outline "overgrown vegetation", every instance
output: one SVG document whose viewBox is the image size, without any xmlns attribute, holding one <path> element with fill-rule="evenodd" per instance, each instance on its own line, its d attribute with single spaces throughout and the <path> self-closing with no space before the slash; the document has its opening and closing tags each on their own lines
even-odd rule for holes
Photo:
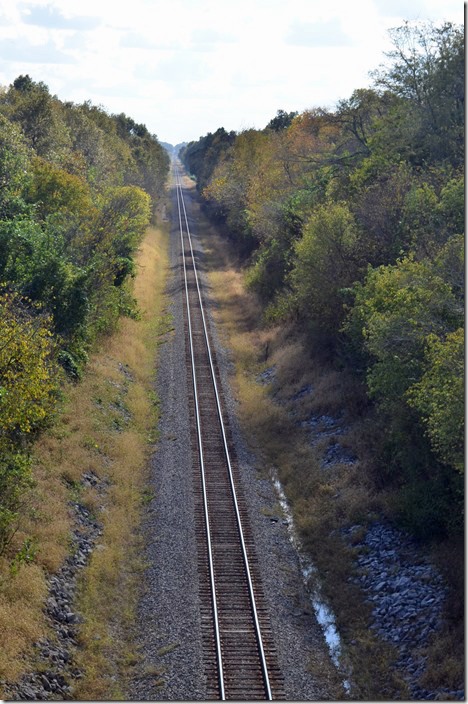
<svg viewBox="0 0 468 704">
<path fill-rule="evenodd" d="M 111 115 L 87 102 L 81 105 L 61 102 L 43 83 L 36 83 L 27 75 L 18 77 L 9 88 L 0 90 L 0 452 L 2 457 L 0 471 L 0 554 L 6 551 L 18 524 L 30 481 L 28 455 L 32 438 L 53 420 L 63 377 L 78 380 L 97 339 L 114 329 L 120 315 L 139 316 L 129 283 L 135 272 L 134 256 L 162 193 L 168 170 L 168 156 L 153 134 L 124 114 Z"/>
<path fill-rule="evenodd" d="M 70 537 L 74 524 L 68 501 L 79 502 L 102 526 L 102 532 L 87 568 L 81 572 L 76 608 L 85 618 L 78 635 L 80 648 L 72 656 L 82 672 L 80 679 L 72 682 L 75 696 L 82 699 L 124 699 L 126 682 L 136 658 L 133 641 L 136 607 L 142 567 L 141 538 L 138 528 L 144 503 L 148 452 L 156 436 L 158 405 L 153 389 L 156 349 L 171 325 L 163 313 L 165 276 L 167 265 L 167 229 L 149 227 L 135 259 L 136 275 L 132 291 L 141 312 L 140 319 L 123 318 L 116 331 L 102 340 L 98 350 L 92 351 L 82 382 L 64 381 L 56 422 L 37 438 L 28 458 L 24 453 L 2 456 L 0 467 L 0 491 L 16 492 L 9 500 L 21 514 L 7 548 L 0 557 L 0 633 L 4 635 L 0 658 L 0 690 L 6 680 L 13 681 L 25 671 L 41 671 L 45 664 L 32 644 L 44 636 L 54 642 L 56 635 L 47 622 L 44 611 L 48 575 L 59 570 L 70 549 Z M 97 478 L 95 486 L 83 480 L 83 474 Z"/>
<path fill-rule="evenodd" d="M 280 112 L 265 129 L 229 134 L 222 129 L 184 147 L 180 155 L 194 177 L 209 213 L 223 226 L 247 266 L 247 283 L 261 297 L 265 322 L 296 325 L 307 332 L 311 350 L 326 351 L 333 364 L 352 373 L 367 384 L 369 402 L 375 406 L 374 481 L 398 494 L 394 512 L 417 536 L 428 539 L 462 535 L 463 500 L 463 353 L 464 103 L 464 41 L 462 28 L 448 23 L 441 26 L 408 23 L 391 32 L 394 47 L 387 64 L 375 72 L 373 88 L 357 89 L 349 99 L 340 101 L 335 110 L 313 109 L 297 115 Z"/>
<path fill-rule="evenodd" d="M 365 380 L 348 368 L 338 368 L 316 353 L 309 357 L 311 337 L 292 322 L 266 326 L 262 320 L 262 304 L 257 295 L 246 287 L 245 276 L 234 244 L 228 245 L 215 226 L 199 215 L 198 235 L 202 242 L 211 298 L 215 301 L 213 313 L 224 343 L 232 354 L 235 372 L 231 380 L 235 388 L 239 417 L 250 446 L 255 452 L 255 469 L 261 477 L 279 477 L 290 504 L 296 529 L 320 576 L 321 591 L 332 607 L 342 641 L 344 669 L 351 674 L 352 699 L 409 699 L 408 684 L 394 666 L 397 654 L 371 627 L 371 608 L 352 578 L 361 574 L 355 563 L 355 546 L 366 533 L 366 524 L 395 513 L 395 506 L 401 506 L 401 496 L 392 482 L 392 468 L 375 461 L 375 453 L 381 442 L 382 429 L 375 416 L 379 409 L 368 406 Z M 448 578 L 450 594 L 446 604 L 443 627 L 421 653 L 429 659 L 422 686 L 459 688 L 464 676 L 464 634 L 463 585 L 464 573 L 460 541 L 446 538 L 430 545 L 432 558 Z M 340 421 L 335 434 L 326 434 L 312 443 L 300 421 L 325 415 Z M 351 464 L 323 466 L 324 454 L 338 442 L 359 460 Z M 271 369 L 270 383 L 262 384 L 253 382 L 264 369 Z M 316 663 L 312 655 L 311 668 L 317 678 L 324 677 L 323 663 Z M 342 531 L 353 525 L 352 541 L 342 540 Z M 416 494 L 411 516 L 414 521 L 419 498 Z M 427 492 L 421 502 L 427 518 Z"/>
</svg>

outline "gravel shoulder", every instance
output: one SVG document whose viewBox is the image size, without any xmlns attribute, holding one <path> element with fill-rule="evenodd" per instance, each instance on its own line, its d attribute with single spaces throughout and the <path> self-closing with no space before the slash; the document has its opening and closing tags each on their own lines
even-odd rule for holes
<svg viewBox="0 0 468 704">
<path fill-rule="evenodd" d="M 183 316 L 183 291 L 179 265 L 180 246 L 174 200 L 170 240 L 170 270 L 166 295 L 168 302 L 166 313 L 172 317 L 173 330 L 168 334 L 160 352 L 156 388 L 160 404 L 159 438 L 150 463 L 149 500 L 143 526 L 146 544 L 144 558 L 146 566 L 137 626 L 142 659 L 130 689 L 130 698 L 137 700 L 204 700 L 204 689 L 199 612 L 197 569 L 190 447 L 190 428 L 185 363 L 185 350 Z"/>
<path fill-rule="evenodd" d="M 205 694 L 200 629 L 190 445 L 190 432 L 186 381 L 182 286 L 179 267 L 179 235 L 174 225 L 171 230 L 170 249 L 171 272 L 167 291 L 168 303 L 167 312 L 173 316 L 174 329 L 164 344 L 159 359 L 157 390 L 160 400 L 161 418 L 159 426 L 160 437 L 151 462 L 152 499 L 148 504 L 144 526 L 146 541 L 146 566 L 138 627 L 142 662 L 135 668 L 137 673 L 131 685 L 130 698 L 137 700 L 203 700 Z M 264 593 L 268 603 L 279 663 L 284 679 L 285 698 L 289 701 L 329 700 L 344 696 L 339 677 L 330 659 L 322 632 L 313 612 L 302 579 L 297 555 L 288 537 L 287 524 L 277 512 L 277 499 L 271 480 L 258 477 L 254 458 L 247 449 L 236 414 L 236 402 L 229 386 L 229 377 L 232 366 L 229 351 L 224 347 L 211 317 L 209 288 L 203 275 L 203 249 L 197 234 L 196 210 L 192 208 L 190 194 L 186 192 L 186 201 L 205 297 L 207 314 L 220 372 L 228 417 L 236 449 L 243 487 L 254 537 Z M 177 225 L 176 206 L 173 199 L 173 224 Z"/>
</svg>

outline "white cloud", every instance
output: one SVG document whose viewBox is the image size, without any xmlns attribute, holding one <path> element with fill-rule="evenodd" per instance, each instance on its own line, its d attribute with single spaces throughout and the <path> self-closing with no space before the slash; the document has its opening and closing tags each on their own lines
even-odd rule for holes
<svg viewBox="0 0 468 704">
<path fill-rule="evenodd" d="M 0 59 L 4 62 L 39 64 L 67 64 L 74 63 L 75 59 L 71 55 L 59 50 L 52 41 L 42 44 L 33 44 L 26 39 L 18 37 L 0 40 Z"/>
<path fill-rule="evenodd" d="M 21 14 L 23 22 L 30 24 L 49 28 L 81 30 L 87 31 L 95 28 L 101 24 L 101 20 L 96 17 L 75 15 L 67 17 L 58 8 L 51 4 L 45 6 L 41 6 L 30 4 L 25 4 L 21 6 Z"/>
<path fill-rule="evenodd" d="M 191 34 L 191 44 L 194 49 L 207 51 L 214 50 L 217 45 L 224 43 L 231 43 L 235 41 L 235 39 L 233 35 L 226 32 L 217 30 L 209 27 L 201 27 L 193 30 Z"/>
<path fill-rule="evenodd" d="M 81 32 L 73 32 L 72 34 L 67 34 L 66 38 L 64 36 L 62 48 L 66 50 L 77 51 L 81 52 L 86 51 L 89 44 L 89 41 L 85 33 Z"/>
<path fill-rule="evenodd" d="M 177 47 L 176 42 L 163 42 L 157 41 L 139 32 L 133 32 L 127 32 L 120 38 L 120 46 L 124 48 L 130 48 L 135 49 L 156 51 L 173 50 Z"/>
<path fill-rule="evenodd" d="M 150 80 L 160 80 L 170 84 L 176 83 L 181 84 L 190 83 L 201 79 L 205 77 L 209 68 L 205 61 L 196 56 L 189 56 L 188 51 L 179 51 L 168 58 L 153 62 L 148 62 L 137 67 L 135 74 L 142 78 Z"/>
<path fill-rule="evenodd" d="M 390 48 L 386 29 L 398 25 L 415 7 L 423 19 L 463 21 L 463 7 L 459 0 L 417 0 L 412 4 L 397 0 L 326 0 L 237 0 L 235 4 L 226 0 L 105 0 L 17 0 L 0 0 L 0 84 L 9 84 L 21 73 L 29 72 L 33 80 L 45 82 L 61 99 L 79 101 L 88 99 L 115 112 L 124 112 L 167 141 L 174 143 L 195 138 L 222 125 L 227 129 L 266 125 L 279 108 L 289 111 L 319 106 L 333 106 L 338 99 L 348 97 L 355 88 L 369 85 L 368 73 L 384 60 L 383 52 Z"/>
<path fill-rule="evenodd" d="M 424 0 L 414 0 L 410 3 L 405 0 L 374 0 L 376 6 L 379 13 L 382 17 L 403 17 L 410 19 L 408 14 L 417 15 L 424 11 Z"/>
<path fill-rule="evenodd" d="M 344 31 L 341 25 L 339 18 L 333 18 L 328 20 L 319 20 L 315 22 L 305 23 L 298 20 L 294 21 L 290 26 L 286 36 L 286 42 L 293 45 L 313 47 L 331 47 L 352 45 L 353 41 Z"/>
</svg>

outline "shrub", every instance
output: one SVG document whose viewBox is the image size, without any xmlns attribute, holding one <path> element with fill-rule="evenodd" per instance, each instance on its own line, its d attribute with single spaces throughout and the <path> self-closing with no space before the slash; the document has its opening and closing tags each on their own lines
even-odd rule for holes
<svg viewBox="0 0 468 704">
<path fill-rule="evenodd" d="M 28 182 L 29 160 L 30 154 L 20 129 L 6 118 L 0 114 L 0 214 L 1 218 L 10 217 L 25 207 L 20 197 L 22 190 Z"/>
<path fill-rule="evenodd" d="M 284 284 L 285 278 L 289 268 L 288 260 L 289 254 L 286 243 L 274 239 L 263 245 L 259 252 L 255 263 L 248 272 L 246 277 L 246 281 L 249 288 L 257 293 L 264 302 L 271 300 L 275 294 Z"/>
<path fill-rule="evenodd" d="M 45 423 L 54 410 L 58 376 L 54 360 L 55 348 L 51 330 L 51 318 L 40 312 L 40 308 L 12 293 L 2 293 L 0 300 L 0 437 L 11 441 L 21 435 L 30 433 Z"/>
<path fill-rule="evenodd" d="M 21 511 L 27 502 L 28 491 L 33 485 L 29 458 L 24 454 L 3 449 L 0 458 L 0 556 L 4 553 L 11 541 L 18 527 L 18 521 Z"/>
<path fill-rule="evenodd" d="M 430 335 L 426 342 L 425 365 L 426 369 L 420 381 L 409 390 L 409 401 L 422 415 L 433 447 L 441 461 L 455 468 L 461 474 L 464 469 L 464 331 L 461 327 L 442 340 L 435 335 Z"/>
<path fill-rule="evenodd" d="M 344 296 L 343 289 L 347 287 L 357 278 L 360 267 L 357 249 L 357 230 L 353 216 L 345 203 L 329 203 L 318 208 L 305 225 L 303 236 L 295 245 L 296 258 L 294 267 L 291 273 L 291 280 L 297 299 L 299 310 L 305 320 L 326 329 L 329 334 L 337 333 L 344 315 Z"/>
<path fill-rule="evenodd" d="M 462 503 L 460 477 L 452 468 L 461 471 L 463 439 L 463 338 L 461 328 L 463 311 L 451 285 L 441 277 L 448 260 L 458 261 L 452 243 L 440 261 L 416 261 L 411 257 L 402 258 L 396 265 L 370 268 L 364 283 L 355 285 L 355 304 L 348 317 L 344 330 L 359 340 L 367 355 L 367 374 L 369 394 L 377 401 L 383 438 L 376 457 L 387 482 L 393 480 L 400 488 L 397 511 L 403 523 L 420 537 L 427 539 L 449 532 L 458 532 L 461 527 Z"/>
<path fill-rule="evenodd" d="M 362 344 L 369 355 L 368 381 L 370 394 L 387 408 L 400 407 L 408 388 L 419 380 L 423 371 L 424 349 L 426 338 L 431 334 L 442 336 L 459 325 L 459 309 L 450 285 L 443 280 L 430 261 L 417 262 L 410 256 L 398 261 L 396 265 L 382 266 L 375 269 L 369 268 L 366 280 L 355 285 L 355 302 L 345 327 L 349 333 L 362 335 Z"/>
</svg>

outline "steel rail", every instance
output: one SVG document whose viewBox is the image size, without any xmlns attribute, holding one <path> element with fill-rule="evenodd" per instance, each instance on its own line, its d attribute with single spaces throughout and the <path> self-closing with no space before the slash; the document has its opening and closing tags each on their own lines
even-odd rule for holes
<svg viewBox="0 0 468 704">
<path fill-rule="evenodd" d="M 225 701 L 225 693 L 221 641 L 219 628 L 218 609 L 215 584 L 214 569 L 212 554 L 211 536 L 209 526 L 209 515 L 205 475 L 204 458 L 202 441 L 197 389 L 197 383 L 195 367 L 195 358 L 193 344 L 192 329 L 190 315 L 190 308 L 186 264 L 184 251 L 182 218 L 180 204 L 180 200 L 183 202 L 180 185 L 178 184 L 179 176 L 177 171 L 176 179 L 177 199 L 183 264 L 189 337 L 193 388 L 194 390 L 195 412 L 201 469 L 202 491 L 206 530 L 206 536 L 208 551 L 208 558 L 210 581 L 211 597 L 213 608 L 216 650 L 216 657 L 218 665 L 218 676 L 220 692 L 220 700 Z"/>
<path fill-rule="evenodd" d="M 203 323 L 204 335 L 210 366 L 219 420 L 221 429 L 230 485 L 235 511 L 239 537 L 247 580 L 256 638 L 260 656 L 262 674 L 267 695 L 267 700 L 272 700 L 272 693 L 257 610 L 252 578 L 249 563 L 237 498 L 230 455 L 226 435 L 220 400 L 208 334 L 197 269 L 192 245 L 192 241 L 182 189 L 179 170 L 175 164 L 177 180 L 179 215 L 179 221 L 181 229 L 181 236 L 186 286 L 187 305 L 189 306 L 188 297 L 185 258 L 183 248 L 182 229 L 180 213 L 179 194 L 183 209 L 187 235 L 191 254 L 201 314 Z M 199 421 L 197 416 L 197 431 L 200 432 Z M 201 447 L 201 437 L 199 433 L 199 443 Z M 191 328 L 189 315 L 189 331 Z M 193 355 L 193 349 L 191 340 L 191 350 Z M 194 360 L 192 355 L 192 368 Z"/>
</svg>

